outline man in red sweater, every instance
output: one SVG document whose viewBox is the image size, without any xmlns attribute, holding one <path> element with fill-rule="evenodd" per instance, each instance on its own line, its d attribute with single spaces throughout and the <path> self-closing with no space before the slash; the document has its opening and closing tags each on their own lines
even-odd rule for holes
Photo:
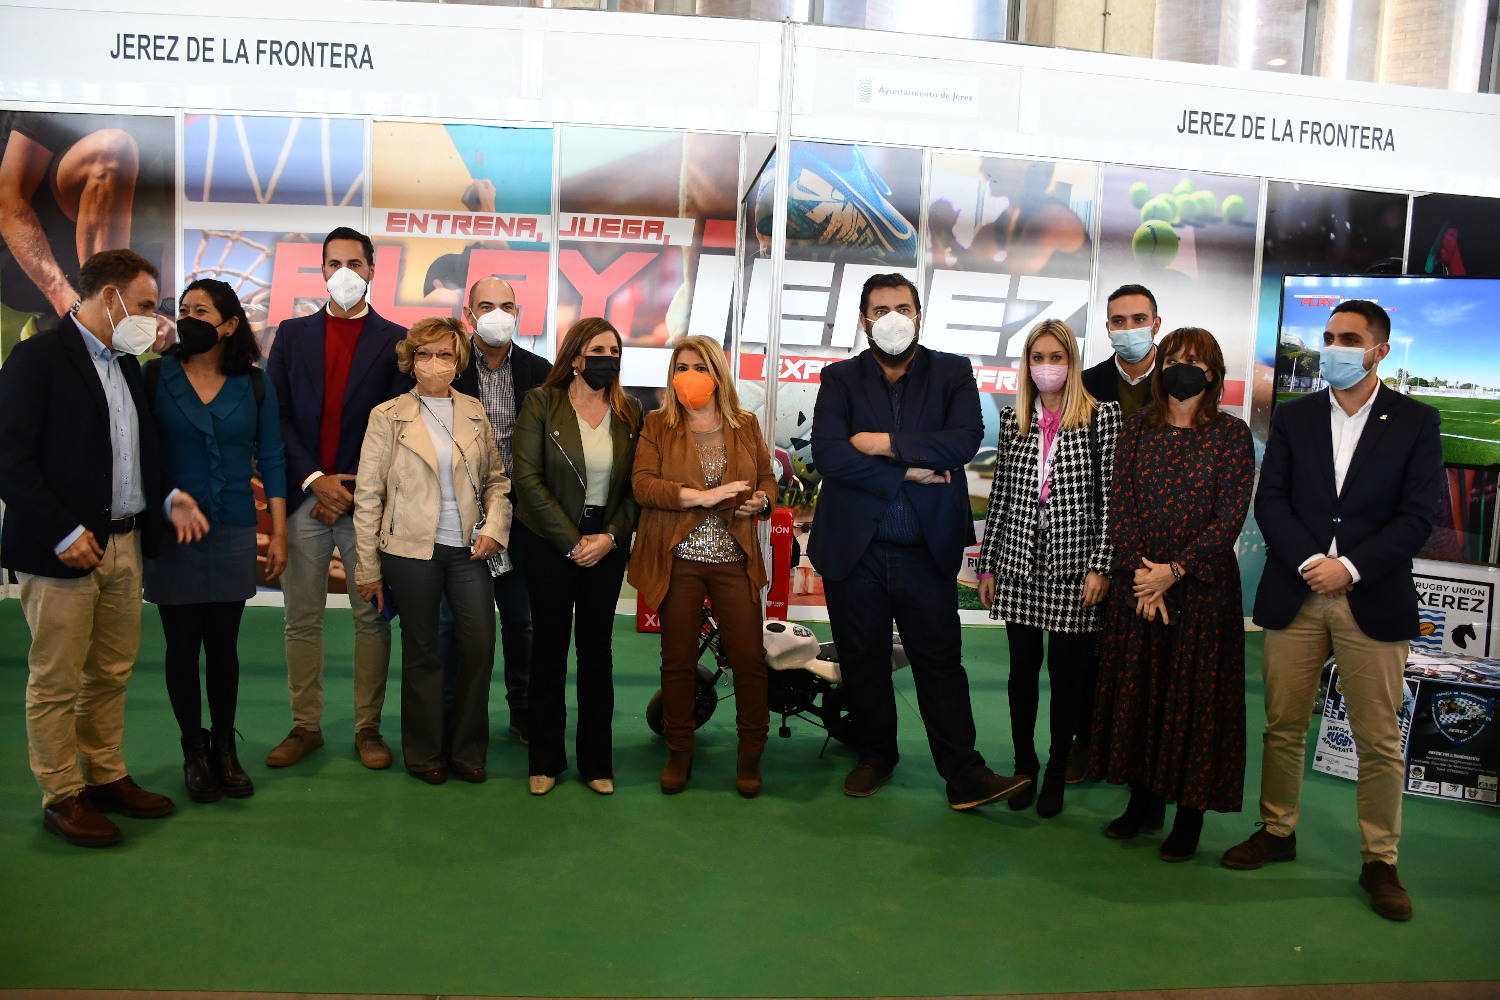
<svg viewBox="0 0 1500 1000">
<path fill-rule="evenodd" d="M 279 325 L 266 371 L 276 387 L 288 473 L 289 560 L 283 578 L 286 648 L 293 729 L 267 756 L 268 767 L 288 766 L 323 744 L 323 625 L 330 567 L 335 545 L 342 558 L 354 622 L 355 745 L 366 767 L 388 768 L 393 755 L 379 732 L 391 645 L 390 625 L 355 589 L 356 549 L 352 520 L 353 482 L 370 409 L 411 388 L 411 378 L 397 370 L 395 348 L 405 335 L 405 329 L 378 316 L 368 305 L 367 292 L 374 273 L 374 251 L 368 236 L 342 226 L 325 237 L 322 269 L 331 296 L 325 308 L 310 316 L 291 319 Z"/>
</svg>

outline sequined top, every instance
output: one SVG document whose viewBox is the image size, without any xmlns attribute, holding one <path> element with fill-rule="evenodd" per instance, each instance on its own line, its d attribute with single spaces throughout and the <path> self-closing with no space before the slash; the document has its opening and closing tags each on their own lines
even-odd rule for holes
<svg viewBox="0 0 1500 1000">
<path fill-rule="evenodd" d="M 697 562 L 718 563 L 738 561 L 746 558 L 746 554 L 731 533 L 725 520 L 716 512 L 710 512 L 703 522 L 686 536 L 675 548 L 675 555 L 679 558 Z M 721 485 L 728 465 L 722 426 L 709 431 L 693 433 L 704 475 L 705 486 L 711 490 Z"/>
</svg>

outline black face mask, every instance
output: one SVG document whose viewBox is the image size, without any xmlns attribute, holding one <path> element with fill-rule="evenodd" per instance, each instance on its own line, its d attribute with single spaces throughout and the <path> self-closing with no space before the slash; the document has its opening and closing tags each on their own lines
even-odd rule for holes
<svg viewBox="0 0 1500 1000">
<path fill-rule="evenodd" d="M 1198 395 L 1206 389 L 1209 383 L 1206 373 L 1200 368 L 1191 364 L 1176 364 L 1164 368 L 1158 376 L 1165 391 L 1179 401 L 1185 401 Z"/>
<path fill-rule="evenodd" d="M 194 317 L 185 317 L 178 320 L 176 331 L 178 355 L 184 357 L 193 356 L 211 350 L 220 340 L 217 328 L 205 321 Z"/>
<path fill-rule="evenodd" d="M 600 355 L 591 355 L 585 357 L 585 365 L 580 375 L 590 388 L 597 391 L 605 388 L 618 378 L 621 368 L 620 358 L 616 356 Z"/>
</svg>

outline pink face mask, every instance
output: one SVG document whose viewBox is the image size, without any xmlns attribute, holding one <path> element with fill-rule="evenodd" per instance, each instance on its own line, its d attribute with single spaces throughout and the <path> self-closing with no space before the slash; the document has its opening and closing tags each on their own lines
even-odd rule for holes
<svg viewBox="0 0 1500 1000">
<path fill-rule="evenodd" d="M 1059 392 L 1066 384 L 1069 369 L 1068 365 L 1036 364 L 1031 364 L 1029 369 L 1031 377 L 1039 390 L 1045 393 Z"/>
</svg>

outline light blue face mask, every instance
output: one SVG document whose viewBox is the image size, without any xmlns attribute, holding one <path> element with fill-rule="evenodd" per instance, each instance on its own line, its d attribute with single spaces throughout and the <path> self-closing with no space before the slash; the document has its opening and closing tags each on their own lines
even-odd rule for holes
<svg viewBox="0 0 1500 1000">
<path fill-rule="evenodd" d="M 1111 344 L 1115 352 L 1124 362 L 1132 364 L 1138 362 L 1145 358 L 1153 346 L 1153 326 L 1148 326 L 1127 330 L 1110 330 Z"/>
<path fill-rule="evenodd" d="M 1353 347 L 1324 346 L 1320 354 L 1320 373 L 1325 381 L 1337 389 L 1343 390 L 1352 387 L 1365 377 L 1369 371 L 1364 365 L 1364 356 L 1372 349 L 1364 350 Z"/>
</svg>

